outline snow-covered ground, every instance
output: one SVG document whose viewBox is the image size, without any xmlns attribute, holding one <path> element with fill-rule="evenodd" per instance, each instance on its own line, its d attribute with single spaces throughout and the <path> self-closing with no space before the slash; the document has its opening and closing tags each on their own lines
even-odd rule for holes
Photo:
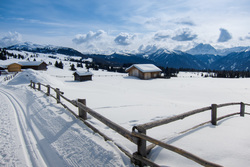
<svg viewBox="0 0 250 167">
<path fill-rule="evenodd" d="M 176 78 L 166 79 L 142 80 L 122 74 L 103 71 L 91 71 L 94 75 L 92 81 L 78 82 L 73 81 L 72 71 L 68 70 L 71 63 L 64 61 L 65 66 L 63 70 L 56 68 L 52 65 L 45 71 L 24 70 L 9 81 L 4 81 L 4 75 L 0 76 L 0 127 L 1 131 L 0 138 L 0 166 L 133 166 L 128 157 L 121 152 L 113 143 L 104 141 L 102 137 L 94 133 L 53 99 L 48 97 L 41 92 L 33 90 L 28 86 L 30 80 L 50 85 L 63 91 L 65 96 L 71 99 L 83 98 L 87 100 L 87 106 L 127 129 L 131 131 L 134 125 L 168 117 L 203 107 L 209 106 L 214 103 L 218 104 L 232 102 L 244 102 L 249 103 L 250 95 L 250 79 L 231 79 L 203 78 L 200 73 L 193 73 L 181 72 Z M 211 119 L 210 112 L 208 111 L 173 123 L 146 131 L 148 135 L 186 150 L 207 160 L 225 166 L 248 166 L 250 162 L 250 140 L 250 134 L 248 130 L 250 126 L 250 118 L 248 114 L 244 117 L 236 116 L 219 121 L 217 127 L 208 124 L 183 134 L 179 132 Z M 156 146 L 150 153 L 149 158 L 162 166 L 200 166 L 195 163 L 176 154 Z M 136 146 L 89 115 L 88 122 L 98 128 L 125 149 L 132 153 L 136 151 Z M 240 111 L 240 106 L 231 106 L 218 109 L 218 116 Z M 56 59 L 51 59 L 44 54 L 35 59 L 54 63 Z M 13 59 L 5 61 L 0 61 L 0 64 L 7 64 L 18 60 Z M 72 110 L 78 113 L 77 108 L 71 106 Z M 250 108 L 246 106 L 246 113 Z"/>
</svg>

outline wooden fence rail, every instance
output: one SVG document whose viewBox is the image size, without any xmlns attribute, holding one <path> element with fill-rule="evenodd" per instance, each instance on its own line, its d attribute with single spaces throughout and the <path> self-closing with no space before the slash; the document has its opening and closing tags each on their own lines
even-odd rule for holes
<svg viewBox="0 0 250 167">
<path fill-rule="evenodd" d="M 169 147 L 167 145 L 163 146 L 159 144 L 159 141 L 154 140 L 151 140 L 149 136 L 146 136 L 146 130 L 159 126 L 183 119 L 190 116 L 206 111 L 211 110 L 211 121 L 200 124 L 200 126 L 210 122 L 213 124 L 211 125 L 217 125 L 217 121 L 225 118 L 239 114 L 240 116 L 244 117 L 245 114 L 249 114 L 250 113 L 245 113 L 245 105 L 250 105 L 250 104 L 246 104 L 242 102 L 238 103 L 232 103 L 218 104 L 213 104 L 210 106 L 194 110 L 175 116 L 160 120 L 158 120 L 143 124 L 134 126 L 132 130 L 133 130 L 133 135 L 134 135 L 141 138 L 142 139 L 141 143 L 143 143 L 142 145 L 138 146 L 138 152 L 143 156 L 144 156 L 152 149 L 151 145 L 148 149 L 145 142 L 148 141 L 154 144 L 154 146 L 159 145 L 167 149 L 168 149 L 188 158 L 204 166 L 208 163 L 204 160 L 200 161 L 200 160 L 197 161 L 198 158 L 184 151 L 178 151 L 178 149 L 170 149 L 165 147 Z M 240 112 L 234 113 L 219 117 L 217 117 L 217 109 L 221 107 L 229 106 L 233 106 L 231 105 L 240 105 Z M 199 126 L 195 126 L 196 129 Z M 185 155 L 189 154 L 188 157 Z"/>
<path fill-rule="evenodd" d="M 18 73 L 18 72 L 13 73 L 15 74 L 8 75 L 4 77 L 4 81 L 7 81 L 15 77 Z M 0 73 L 1 73 L 1 72 L 0 71 Z"/>
<path fill-rule="evenodd" d="M 245 112 L 245 107 L 246 105 L 250 106 L 250 104 L 244 103 L 243 102 L 237 103 L 213 104 L 210 106 L 194 110 L 181 114 L 171 117 L 139 125 L 133 127 L 131 132 L 103 116 L 91 109 L 86 106 L 86 99 L 71 100 L 65 97 L 59 88 L 54 88 L 49 85 L 46 85 L 41 83 L 36 83 L 30 80 L 30 87 L 37 90 L 42 91 L 48 96 L 53 97 L 57 102 L 61 104 L 66 108 L 76 117 L 81 120 L 89 127 L 95 132 L 99 133 L 106 140 L 112 140 L 112 139 L 101 132 L 91 124 L 87 122 L 87 113 L 89 114 L 101 122 L 121 135 L 133 143 L 137 145 L 137 152 L 132 154 L 127 151 L 122 147 L 114 141 L 114 144 L 130 158 L 132 162 L 140 166 L 148 165 L 149 166 L 159 166 L 147 158 L 147 155 L 152 148 L 152 145 L 156 146 L 157 145 L 181 155 L 200 164 L 204 166 L 219 167 L 220 165 L 207 161 L 184 150 L 168 144 L 153 138 L 146 135 L 146 131 L 149 129 L 183 119 L 190 116 L 206 111 L 211 110 L 211 121 L 206 122 L 184 131 L 181 133 L 185 133 L 188 131 L 196 128 L 210 122 L 214 125 L 217 125 L 217 121 L 225 118 L 231 116 L 239 114 L 240 116 L 244 117 L 245 114 L 250 114 Z M 217 109 L 221 107 L 230 106 L 232 105 L 240 105 L 240 112 L 234 113 L 229 114 L 221 117 L 217 117 Z M 66 105 L 62 103 L 61 98 L 65 100 L 74 106 L 78 108 L 78 115 L 73 111 Z M 152 143 L 149 150 L 146 145 L 147 141 Z M 45 87 L 46 91 L 41 90 L 41 86 Z M 50 94 L 52 89 L 55 93 L 55 95 Z M 36 84 L 38 85 L 36 89 Z"/>
</svg>

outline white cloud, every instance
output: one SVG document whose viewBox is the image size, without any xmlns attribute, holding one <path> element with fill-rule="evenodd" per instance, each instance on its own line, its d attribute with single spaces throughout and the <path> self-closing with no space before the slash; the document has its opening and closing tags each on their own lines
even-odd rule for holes
<svg viewBox="0 0 250 167">
<path fill-rule="evenodd" d="M 170 38 L 170 31 L 159 31 L 154 35 L 154 39 L 158 41 L 166 40 L 166 39 Z"/>
<path fill-rule="evenodd" d="M 232 40 L 232 36 L 226 29 L 220 28 L 220 35 L 217 41 L 220 42 L 226 42 L 230 40 L 231 38 Z"/>
<path fill-rule="evenodd" d="M 159 18 L 153 17 L 149 17 L 151 18 L 146 18 L 144 23 L 147 24 L 157 24 L 161 23 L 161 19 Z"/>
<path fill-rule="evenodd" d="M 171 38 L 173 39 L 171 40 L 182 41 L 191 41 L 197 38 L 197 35 L 192 33 L 192 31 L 188 28 L 184 28 L 179 30 L 178 30 L 175 36 Z"/>
<path fill-rule="evenodd" d="M 246 36 L 245 39 L 250 40 L 250 36 Z"/>
<path fill-rule="evenodd" d="M 21 42 L 22 40 L 22 35 L 20 33 L 16 32 L 12 33 L 13 32 L 10 32 L 2 38 L 0 40 L 0 47 L 5 47 L 13 45 Z"/>
<path fill-rule="evenodd" d="M 143 53 L 156 51 L 158 48 L 156 45 L 146 45 L 148 46 L 141 45 L 138 49 L 138 51 Z"/>
<path fill-rule="evenodd" d="M 102 30 L 98 30 L 100 31 L 94 32 L 90 31 L 89 33 L 85 34 L 80 34 L 76 35 L 74 39 L 71 41 L 75 44 L 75 48 L 76 48 L 83 52 L 88 53 L 101 53 L 110 54 L 116 52 L 130 52 L 138 48 L 139 42 L 136 34 L 125 33 L 121 33 L 115 36 L 114 34 L 109 34 Z"/>
<path fill-rule="evenodd" d="M 239 37 L 240 42 L 241 41 L 250 40 L 250 31 L 247 36 L 243 37 Z"/>
<path fill-rule="evenodd" d="M 86 43 L 92 41 L 101 39 L 102 37 L 106 35 L 106 32 L 102 30 L 100 30 L 96 32 L 89 31 L 87 34 L 80 34 L 76 35 L 74 39 L 72 40 L 75 44 L 79 44 Z"/>
<path fill-rule="evenodd" d="M 169 21 L 172 22 L 178 25 L 191 26 L 196 26 L 196 25 L 192 20 L 190 17 L 187 17 L 183 18 L 179 18 L 171 20 Z"/>
<path fill-rule="evenodd" d="M 116 44 L 121 45 L 130 45 L 134 39 L 135 37 L 135 35 L 132 35 L 128 33 L 120 33 L 114 40 Z"/>
</svg>

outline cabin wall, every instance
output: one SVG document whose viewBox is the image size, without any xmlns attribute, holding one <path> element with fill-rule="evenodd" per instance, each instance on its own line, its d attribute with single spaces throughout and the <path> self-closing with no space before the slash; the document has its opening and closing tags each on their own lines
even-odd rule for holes
<svg viewBox="0 0 250 167">
<path fill-rule="evenodd" d="M 140 71 L 136 68 L 133 67 L 133 68 L 129 70 L 129 76 L 132 76 L 139 77 L 139 73 Z"/>
<path fill-rule="evenodd" d="M 137 77 L 141 79 L 147 79 L 156 78 L 160 76 L 160 72 L 146 72 L 144 73 L 138 70 L 137 68 L 133 67 L 128 71 L 129 75 L 129 76 L 133 76 Z"/>
<path fill-rule="evenodd" d="M 8 72 L 20 72 L 21 70 L 21 65 L 17 64 L 12 64 L 8 66 Z"/>
<path fill-rule="evenodd" d="M 38 66 L 38 70 L 47 70 L 47 64 L 43 63 Z"/>
<path fill-rule="evenodd" d="M 92 75 L 82 76 L 80 76 L 76 74 L 73 76 L 75 77 L 75 81 L 85 81 L 92 80 Z"/>
<path fill-rule="evenodd" d="M 33 65 L 35 66 L 22 66 L 22 69 L 27 69 L 40 70 L 47 70 L 47 65 L 44 63 L 43 63 L 38 66 Z"/>
</svg>

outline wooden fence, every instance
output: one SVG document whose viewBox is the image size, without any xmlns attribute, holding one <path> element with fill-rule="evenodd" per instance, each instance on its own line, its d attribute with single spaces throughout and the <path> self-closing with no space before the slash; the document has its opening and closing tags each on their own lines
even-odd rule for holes
<svg viewBox="0 0 250 167">
<path fill-rule="evenodd" d="M 250 114 L 245 112 L 245 107 L 246 105 L 250 106 L 250 104 L 242 103 L 244 102 L 237 103 L 213 104 L 210 106 L 188 112 L 168 118 L 147 123 L 139 125 L 133 127 L 131 132 L 103 116 L 91 109 L 86 106 L 86 99 L 71 100 L 65 97 L 59 88 L 54 88 L 49 85 L 45 85 L 41 83 L 36 83 L 30 80 L 30 86 L 35 89 L 42 91 L 48 96 L 52 97 L 59 103 L 69 110 L 75 117 L 81 120 L 89 127 L 95 132 L 100 134 L 106 140 L 110 140 L 122 151 L 131 159 L 131 161 L 137 165 L 142 166 L 148 165 L 149 166 L 159 166 L 147 158 L 147 155 L 151 149 L 155 146 L 159 146 L 174 152 L 178 154 L 196 162 L 204 166 L 216 167 L 220 167 L 220 165 L 207 161 L 191 153 L 177 147 L 173 146 L 151 137 L 146 135 L 147 130 L 158 126 L 163 125 L 203 112 L 211 110 L 211 120 L 200 124 L 187 130 L 181 133 L 185 133 L 190 130 L 194 129 L 198 127 L 211 122 L 211 124 L 217 126 L 217 121 L 231 116 L 239 114 L 240 116 L 244 117 L 245 114 Z M 137 145 L 137 152 L 132 154 L 130 153 L 110 138 L 86 121 L 87 119 L 87 113 L 89 114 L 101 122 L 121 135 L 136 145 Z M 217 118 L 217 109 L 221 107 L 230 106 L 232 105 L 240 105 L 240 112 L 230 114 Z M 61 98 L 62 98 L 73 105 L 78 108 L 78 115 L 73 111 L 66 105 L 62 103 Z M 146 141 L 153 143 L 147 147 Z M 41 86 L 45 87 L 46 91 L 41 90 Z M 55 91 L 55 95 L 52 95 L 51 90 Z"/>
<path fill-rule="evenodd" d="M 18 73 L 19 72 L 16 72 L 10 75 L 8 75 L 4 77 L 4 81 L 7 81 L 15 77 Z"/>
<path fill-rule="evenodd" d="M 97 75 L 95 74 L 92 76 L 97 77 L 125 77 L 129 75 L 127 74 L 123 74 L 117 75 L 119 74 L 115 75 L 117 74 L 112 75 L 106 74 L 108 75 Z"/>
<path fill-rule="evenodd" d="M 92 76 L 97 77 L 125 77 L 129 75 L 127 74 L 119 74 L 121 75 L 115 74 L 111 74 L 113 75 L 109 74 L 105 75 L 99 75 L 95 74 Z M 58 78 L 72 78 L 75 76 L 69 76 L 55 75 L 51 75 Z"/>
</svg>

